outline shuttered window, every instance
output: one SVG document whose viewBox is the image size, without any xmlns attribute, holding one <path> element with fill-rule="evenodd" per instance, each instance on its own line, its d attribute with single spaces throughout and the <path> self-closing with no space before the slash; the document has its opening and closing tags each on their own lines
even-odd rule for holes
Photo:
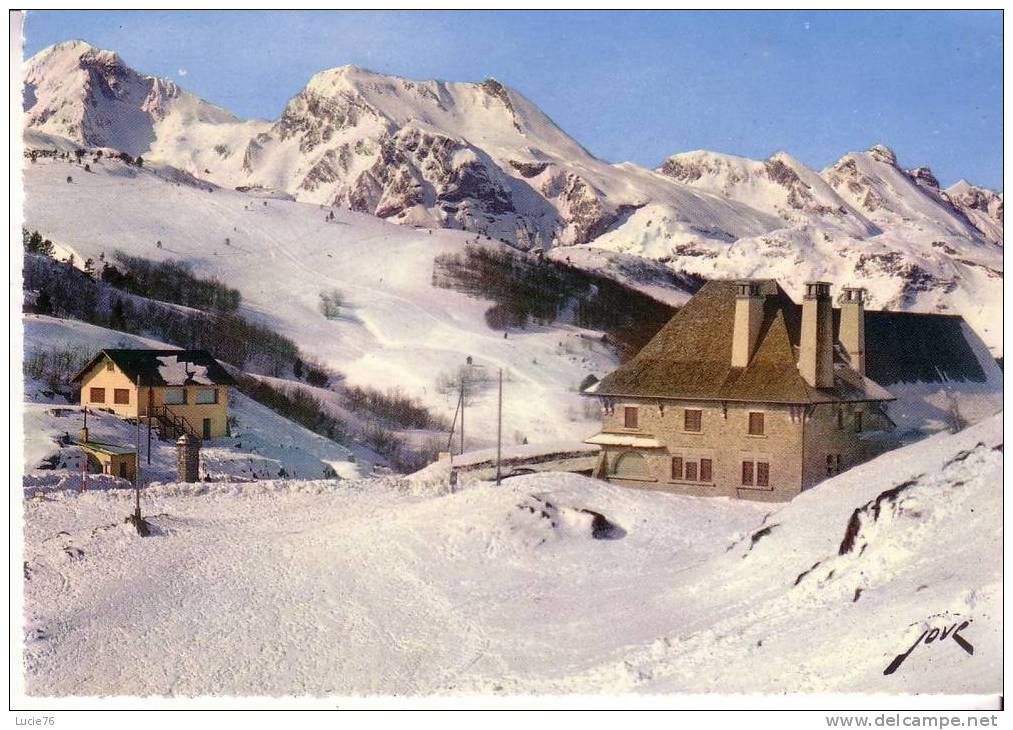
<svg viewBox="0 0 1013 730">
<path fill-rule="evenodd" d="M 685 477 L 687 481 L 697 481 L 698 477 L 698 466 L 697 462 L 693 461 L 687 461 L 685 465 L 686 473 Z"/>
<path fill-rule="evenodd" d="M 764 413 L 760 412 L 750 412 L 748 419 L 748 433 L 751 435 L 764 435 Z"/>
<path fill-rule="evenodd" d="M 705 482 L 711 482 L 713 478 L 712 475 L 712 459 L 705 458 L 700 460 L 700 481 Z"/>
<path fill-rule="evenodd" d="M 863 430 L 863 418 L 862 420 L 863 413 L 860 411 L 856 411 L 854 415 L 855 432 L 860 434 Z"/>
<path fill-rule="evenodd" d="M 756 462 L 756 486 L 760 486 L 764 487 L 769 486 L 769 463 L 765 462 Z"/>
<path fill-rule="evenodd" d="M 702 411 L 694 409 L 686 409 L 684 412 L 684 430 L 690 432 L 700 432 L 702 429 Z"/>
<path fill-rule="evenodd" d="M 129 396 L 129 390 L 117 388 L 118 389 L 114 389 L 114 404 L 129 404 L 130 401 Z"/>
<path fill-rule="evenodd" d="M 671 461 L 671 478 L 674 480 L 681 480 L 683 477 L 683 459 L 679 456 L 674 456 Z"/>
<path fill-rule="evenodd" d="M 105 403 L 105 388 L 92 387 L 90 390 L 90 401 L 93 403 Z"/>
<path fill-rule="evenodd" d="M 753 486 L 753 461 L 742 461 L 742 485 L 747 486 Z"/>
<path fill-rule="evenodd" d="M 634 429 L 638 428 L 638 408 L 634 407 L 624 407 L 624 428 Z"/>
</svg>

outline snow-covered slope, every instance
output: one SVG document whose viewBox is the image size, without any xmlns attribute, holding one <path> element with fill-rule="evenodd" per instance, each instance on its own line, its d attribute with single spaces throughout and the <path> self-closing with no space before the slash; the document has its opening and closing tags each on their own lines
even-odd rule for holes
<svg viewBox="0 0 1013 730">
<path fill-rule="evenodd" d="M 671 495 L 561 474 L 530 475 L 441 496 L 409 495 L 390 479 L 353 482 L 262 482 L 256 485 L 164 485 L 146 490 L 143 505 L 157 533 L 143 540 L 122 527 L 131 506 L 130 492 L 62 493 L 25 501 L 26 689 L 34 695 L 150 694 L 199 695 L 498 693 L 830 692 L 988 694 L 1002 691 L 1001 415 L 956 435 L 939 435 L 830 479 L 774 512 L 758 503 Z M 883 675 L 888 665 L 932 629 L 948 631 L 917 647 L 894 674 Z M 954 629 L 975 651 L 970 655 L 952 638 Z"/>
<path fill-rule="evenodd" d="M 593 430 L 598 413 L 586 414 L 576 387 L 590 373 L 602 374 L 616 366 L 615 356 L 596 333 L 564 324 L 504 332 L 490 329 L 484 315 L 493 303 L 432 286 L 434 256 L 474 245 L 503 247 L 460 231 L 419 230 L 348 211 L 335 211 L 333 220 L 318 206 L 171 181 L 161 169 L 141 168 L 105 157 L 90 161 L 91 172 L 66 160 L 43 158 L 26 167 L 26 226 L 39 230 L 82 261 L 118 250 L 150 259 L 188 261 L 199 275 L 213 276 L 242 292 L 242 313 L 293 339 L 305 353 L 345 375 L 349 384 L 403 389 L 449 420 L 455 409 L 457 394 L 442 387 L 469 358 L 492 378 L 501 366 L 504 371 L 504 437 L 507 442 L 581 439 Z M 473 393 L 466 424 L 467 449 L 495 443 L 496 398 L 492 388 Z M 338 289 L 344 301 L 339 317 L 328 319 L 320 311 L 321 296 Z"/>
<path fill-rule="evenodd" d="M 942 196 L 965 215 L 975 227 L 983 233 L 989 240 L 1001 245 L 1003 241 L 1003 193 L 989 190 L 972 185 L 965 180 L 961 180 L 941 192 Z"/>
</svg>

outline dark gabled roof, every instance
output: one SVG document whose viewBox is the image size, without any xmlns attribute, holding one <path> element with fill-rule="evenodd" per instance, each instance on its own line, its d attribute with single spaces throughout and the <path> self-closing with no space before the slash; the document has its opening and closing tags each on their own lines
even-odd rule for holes
<svg viewBox="0 0 1013 730">
<path fill-rule="evenodd" d="M 730 280 L 712 280 L 703 286 L 634 358 L 610 374 L 588 391 L 598 395 L 787 403 L 809 403 L 870 400 L 890 400 L 891 396 L 868 379 L 864 381 L 839 358 L 835 366 L 835 384 L 833 388 L 819 389 L 811 387 L 802 377 L 797 367 L 802 311 L 774 280 L 758 281 L 764 300 L 764 312 L 756 349 L 747 368 L 731 367 L 731 354 L 737 282 Z"/>
<path fill-rule="evenodd" d="M 885 386 L 901 383 L 927 382 L 934 383 L 953 381 L 985 382 L 988 377 L 969 340 L 976 335 L 969 333 L 962 316 L 880 311 L 865 311 L 866 353 L 866 376 Z M 835 327 L 838 314 L 835 310 Z"/>
<path fill-rule="evenodd" d="M 96 354 L 73 376 L 71 382 L 77 382 L 101 360 L 107 357 L 135 383 L 139 376 L 141 384 L 147 386 L 175 386 L 205 382 L 217 385 L 236 385 L 235 381 L 220 363 L 205 350 L 105 349 Z M 180 382 L 168 382 L 165 377 L 174 371 L 178 371 L 183 377 L 170 377 L 169 380 Z M 175 368 L 171 367 L 171 363 L 179 363 L 183 367 Z M 200 375 L 195 380 L 194 373 Z M 190 377 L 186 377 L 186 373 L 191 373 Z"/>
</svg>

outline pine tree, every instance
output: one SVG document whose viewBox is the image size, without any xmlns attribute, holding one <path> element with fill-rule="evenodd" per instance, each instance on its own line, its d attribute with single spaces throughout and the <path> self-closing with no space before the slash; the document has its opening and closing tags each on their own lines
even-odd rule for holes
<svg viewBox="0 0 1013 730">
<path fill-rule="evenodd" d="M 127 325 L 123 302 L 119 297 L 113 303 L 110 319 L 110 325 L 112 329 L 125 330 Z"/>
<path fill-rule="evenodd" d="M 83 269 L 85 274 L 91 277 L 95 277 L 95 272 L 94 261 L 90 257 L 85 260 Z"/>
<path fill-rule="evenodd" d="M 37 298 L 35 306 L 36 312 L 40 314 L 52 314 L 53 308 L 51 299 L 47 291 L 42 291 Z"/>
</svg>

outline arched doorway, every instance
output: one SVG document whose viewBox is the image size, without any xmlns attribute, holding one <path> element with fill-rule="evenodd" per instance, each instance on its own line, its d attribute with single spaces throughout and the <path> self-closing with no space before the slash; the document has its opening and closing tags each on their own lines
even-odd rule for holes
<svg viewBox="0 0 1013 730">
<path fill-rule="evenodd" d="M 641 453 L 634 451 L 629 451 L 623 453 L 617 457 L 614 467 L 613 474 L 616 478 L 636 479 L 643 480 L 652 478 L 651 476 L 647 460 Z"/>
</svg>

